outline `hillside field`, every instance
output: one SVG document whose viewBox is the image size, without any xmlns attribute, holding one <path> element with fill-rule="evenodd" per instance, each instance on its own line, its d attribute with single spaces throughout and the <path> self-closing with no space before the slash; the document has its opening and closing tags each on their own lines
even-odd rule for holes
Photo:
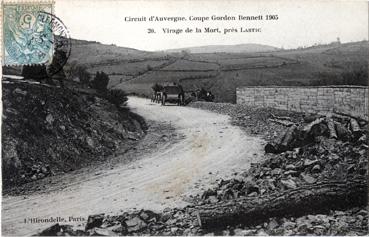
<svg viewBox="0 0 369 237">
<path fill-rule="evenodd" d="M 277 85 L 290 86 L 332 85 L 341 84 L 367 85 L 367 78 L 369 49 L 368 41 L 340 44 L 336 43 L 292 50 L 285 50 L 256 44 L 219 47 L 229 52 L 208 52 L 215 47 L 204 46 L 203 50 L 199 47 L 194 48 L 154 52 L 150 52 L 87 41 L 73 40 L 73 47 L 72 54 L 69 60 L 69 64 L 79 64 L 85 66 L 92 76 L 98 71 L 103 71 L 110 76 L 109 87 L 113 88 L 122 89 L 129 93 L 151 95 L 151 86 L 155 83 L 167 84 L 174 82 L 182 84 L 186 91 L 192 91 L 203 87 L 207 90 L 211 90 L 215 96 L 216 101 L 223 102 L 235 102 L 235 95 L 236 87 L 243 86 Z M 241 53 L 235 53 L 239 47 Z"/>
</svg>

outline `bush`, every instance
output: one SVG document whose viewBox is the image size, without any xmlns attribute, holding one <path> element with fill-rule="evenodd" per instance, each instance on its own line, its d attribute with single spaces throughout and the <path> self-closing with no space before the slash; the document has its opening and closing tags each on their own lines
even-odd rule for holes
<svg viewBox="0 0 369 237">
<path fill-rule="evenodd" d="M 127 95 L 124 91 L 116 89 L 112 89 L 114 90 L 109 90 L 106 94 L 106 99 L 110 102 L 118 107 L 121 106 L 125 106 L 127 101 L 128 101 Z"/>
<path fill-rule="evenodd" d="M 367 86 L 368 84 L 368 74 L 367 67 L 361 66 L 363 67 L 360 67 L 350 68 L 338 75 L 326 72 L 322 72 L 318 73 L 318 79 L 314 80 L 309 83 L 310 86 L 315 86 L 336 85 L 352 85 Z"/>
<path fill-rule="evenodd" d="M 107 90 L 107 86 L 109 82 L 109 78 L 107 74 L 103 72 L 97 72 L 95 77 L 93 81 L 92 82 L 92 87 L 101 92 L 105 92 Z"/>
<path fill-rule="evenodd" d="M 147 65 L 147 71 L 149 71 L 153 70 L 153 67 L 151 65 Z"/>
<path fill-rule="evenodd" d="M 86 68 L 81 66 L 78 66 L 76 70 L 77 76 L 82 84 L 89 84 L 91 77 L 89 72 L 87 72 Z"/>
<path fill-rule="evenodd" d="M 87 67 L 82 65 L 77 64 L 77 63 L 78 62 L 74 61 L 70 63 L 69 67 L 66 67 L 65 72 L 66 70 L 67 77 L 68 79 L 73 80 L 76 78 L 78 78 L 81 83 L 87 85 L 90 83 L 91 76 L 89 72 L 87 71 Z"/>
<path fill-rule="evenodd" d="M 356 85 L 367 86 L 368 84 L 368 68 L 363 66 L 362 67 L 358 67 L 342 73 L 341 75 L 343 84 L 352 85 Z"/>
</svg>

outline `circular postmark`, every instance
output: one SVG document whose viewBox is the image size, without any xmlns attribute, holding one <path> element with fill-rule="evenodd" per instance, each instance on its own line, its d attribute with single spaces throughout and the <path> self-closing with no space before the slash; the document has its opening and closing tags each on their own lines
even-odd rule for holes
<svg viewBox="0 0 369 237">
<path fill-rule="evenodd" d="M 53 36 L 51 40 L 53 45 L 53 55 L 51 63 L 47 64 L 46 67 L 47 77 L 51 78 L 52 77 L 64 72 L 62 70 L 66 64 L 70 56 L 71 52 L 72 44 L 70 34 L 67 28 L 63 22 L 59 18 L 52 14 L 45 12 L 39 12 L 38 17 L 39 22 L 43 24 L 48 24 L 52 31 Z M 44 78 L 46 75 L 40 75 L 39 78 Z"/>
</svg>

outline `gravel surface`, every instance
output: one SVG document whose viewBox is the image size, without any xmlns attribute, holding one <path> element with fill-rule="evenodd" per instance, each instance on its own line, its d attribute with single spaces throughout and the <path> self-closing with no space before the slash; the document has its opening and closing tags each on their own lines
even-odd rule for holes
<svg viewBox="0 0 369 237">
<path fill-rule="evenodd" d="M 286 127 L 282 125 L 274 123 L 271 123 L 268 119 L 274 116 L 285 116 L 291 118 L 292 122 L 300 123 L 307 115 L 301 113 L 279 110 L 271 108 L 256 108 L 248 106 L 236 104 L 203 102 L 198 101 L 189 104 L 190 107 L 198 108 L 215 112 L 228 115 L 231 117 L 232 124 L 242 127 L 246 132 L 252 135 L 260 136 L 267 141 L 273 140 L 276 136 L 284 131 Z"/>
</svg>

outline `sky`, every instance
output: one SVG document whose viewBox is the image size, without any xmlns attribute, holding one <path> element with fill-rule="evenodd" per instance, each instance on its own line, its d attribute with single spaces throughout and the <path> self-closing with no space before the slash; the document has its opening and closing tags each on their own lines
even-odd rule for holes
<svg viewBox="0 0 369 237">
<path fill-rule="evenodd" d="M 55 13 L 64 23 L 69 30 L 72 38 L 97 41 L 106 44 L 114 44 L 120 46 L 152 51 L 206 45 L 226 45 L 254 43 L 286 48 L 294 48 L 335 41 L 339 38 L 341 42 L 361 41 L 368 38 L 368 1 L 288 1 L 220 0 L 117 0 L 56 0 Z M 142 17 L 144 16 L 174 17 L 186 17 L 187 21 L 181 22 L 126 22 L 125 17 Z M 237 16 L 236 21 L 188 21 L 190 16 L 198 17 L 225 16 Z M 192 29 L 197 28 L 202 29 L 202 33 L 163 34 L 163 28 L 178 29 L 186 29 L 187 27 Z M 238 15 L 249 16 L 263 15 L 263 21 L 238 21 Z M 219 28 L 221 33 L 203 33 L 205 27 Z M 241 27 L 245 29 L 256 28 L 262 32 L 247 33 L 239 31 Z M 278 15 L 278 20 L 265 20 L 266 15 Z M 225 29 L 235 28 L 239 32 L 223 34 Z M 156 33 L 148 34 L 148 28 L 154 29 Z"/>
</svg>

